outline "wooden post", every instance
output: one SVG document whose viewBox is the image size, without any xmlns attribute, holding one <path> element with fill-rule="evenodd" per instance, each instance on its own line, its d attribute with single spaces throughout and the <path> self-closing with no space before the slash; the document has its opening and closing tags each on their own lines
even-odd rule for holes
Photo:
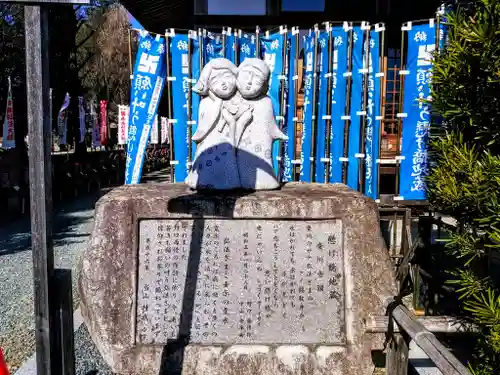
<svg viewBox="0 0 500 375">
<path fill-rule="evenodd" d="M 26 71 L 27 83 L 27 92 L 31 93 L 27 99 L 28 128 L 29 140 L 29 168 L 31 208 L 31 226 L 35 305 L 35 330 L 37 371 L 38 375 L 51 375 L 56 373 L 53 363 L 56 355 L 54 348 L 55 342 L 51 328 L 54 323 L 51 315 L 50 300 L 51 281 L 54 265 L 52 235 L 52 189 L 51 166 L 51 133 L 50 115 L 46 109 L 49 108 L 49 65 L 48 42 L 48 10 L 42 6 L 25 6 Z"/>
<path fill-rule="evenodd" d="M 398 333 L 394 333 L 388 345 L 386 357 L 386 375 L 407 375 L 408 371 L 409 357 L 409 346 L 407 341 L 402 334 Z"/>
<path fill-rule="evenodd" d="M 59 335 L 57 342 L 59 346 L 61 372 L 62 375 L 75 375 L 74 333 L 73 328 L 73 307 L 72 284 L 72 276 L 71 269 L 56 269 L 54 273 L 54 287 L 56 288 L 57 304 L 54 309 L 55 318 L 55 322 L 58 326 L 57 331 Z"/>
</svg>

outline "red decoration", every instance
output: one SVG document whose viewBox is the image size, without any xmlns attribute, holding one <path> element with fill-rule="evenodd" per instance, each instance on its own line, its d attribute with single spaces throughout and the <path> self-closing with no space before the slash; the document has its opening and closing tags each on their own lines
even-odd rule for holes
<svg viewBox="0 0 500 375">
<path fill-rule="evenodd" d="M 100 103 L 100 118 L 101 122 L 100 133 L 100 141 L 101 145 L 106 145 L 107 143 L 108 134 L 107 127 L 107 107 L 108 101 L 106 100 L 101 100 Z"/>
<path fill-rule="evenodd" d="M 9 375 L 9 372 L 6 361 L 5 360 L 2 349 L 0 347 L 0 375 Z"/>
</svg>

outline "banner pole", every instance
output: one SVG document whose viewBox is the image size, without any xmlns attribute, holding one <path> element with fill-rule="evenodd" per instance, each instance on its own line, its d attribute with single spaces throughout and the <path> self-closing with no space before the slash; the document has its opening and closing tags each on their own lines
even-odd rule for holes
<svg viewBox="0 0 500 375">
<path fill-rule="evenodd" d="M 235 28 L 234 35 L 234 63 L 238 65 L 239 59 L 239 44 L 238 33 L 236 29 Z"/>
<path fill-rule="evenodd" d="M 436 41 L 435 46 L 436 44 L 436 51 L 440 52 L 441 47 L 440 42 L 440 40 L 441 16 L 439 12 L 436 15 L 436 25 L 435 23 L 436 31 L 436 35 L 435 37 Z"/>
<path fill-rule="evenodd" d="M 170 75 L 171 75 L 170 48 L 170 32 L 165 31 L 165 45 L 166 71 L 167 107 L 167 130 L 169 133 L 169 142 L 170 164 L 170 181 L 171 183 L 175 182 L 175 177 L 174 170 L 175 166 L 173 162 L 175 160 L 174 156 L 173 137 L 173 123 L 171 122 L 172 118 L 172 101 L 171 92 L 172 94 Z"/>
<path fill-rule="evenodd" d="M 380 113 L 383 119 L 385 118 L 386 86 L 387 68 L 386 64 L 385 43 L 385 24 L 381 34 L 381 39 L 380 54 L 379 58 L 381 70 L 383 72 L 383 76 L 380 79 L 380 91 L 381 95 L 380 106 Z M 377 191 L 376 198 L 380 199 L 380 163 L 375 162 L 377 177 Z M 382 135 L 384 122 L 382 119 L 380 122 L 379 134 L 378 147 L 378 154 L 380 160 L 381 158 L 381 153 Z"/>
<path fill-rule="evenodd" d="M 359 151 L 362 156 L 358 158 L 358 190 L 364 194 L 365 176 L 365 162 L 366 140 L 366 131 L 368 115 L 367 114 L 368 91 L 369 75 L 369 69 L 370 37 L 370 30 L 371 28 L 368 24 L 365 33 L 364 62 L 364 66 L 366 70 L 363 77 L 363 104 L 362 106 L 363 120 L 361 124 L 360 135 L 360 142 Z"/>
<path fill-rule="evenodd" d="M 317 69 L 318 45 L 319 29 L 317 23 L 314 27 L 314 32 L 315 36 L 314 40 L 313 77 L 313 89 L 312 112 L 312 126 L 311 130 L 312 132 L 311 143 L 312 141 L 311 150 L 311 156 L 309 161 L 310 165 L 310 181 L 313 182 L 315 174 L 315 162 L 314 162 L 316 155 L 316 137 L 317 127 L 316 112 L 317 102 L 316 104 L 317 97 L 316 93 L 317 89 Z"/>
<path fill-rule="evenodd" d="M 227 31 L 226 27 L 223 27 L 222 30 L 222 36 L 221 40 L 222 46 L 222 56 L 225 57 L 226 55 L 226 35 Z"/>
<path fill-rule="evenodd" d="M 282 56 L 282 67 L 280 83 L 280 119 L 279 130 L 283 131 L 284 122 L 285 104 L 285 75 L 286 77 L 285 65 L 287 50 L 287 25 L 285 25 L 281 28 L 283 41 Z M 278 158 L 278 178 L 281 182 L 281 176 L 283 169 L 284 143 L 282 140 L 279 140 L 279 155 L 275 156 Z"/>
<path fill-rule="evenodd" d="M 130 75 L 132 80 L 133 71 L 132 62 L 132 39 L 131 35 L 132 31 L 133 30 L 129 29 L 128 34 L 128 51 L 129 69 Z"/>
<path fill-rule="evenodd" d="M 203 41 L 202 30 L 200 27 L 198 30 L 198 39 L 199 47 L 198 45 L 199 52 L 199 56 L 200 72 L 200 76 L 201 74 L 201 70 L 202 70 L 204 65 L 203 46 Z"/>
<path fill-rule="evenodd" d="M 296 74 L 297 78 L 293 80 L 294 84 L 294 94 L 295 92 L 294 101 L 294 119 L 293 123 L 294 129 L 294 151 L 293 160 L 297 160 L 298 142 L 297 143 L 298 122 L 297 118 L 298 112 L 298 106 L 299 84 L 299 79 L 298 81 L 299 73 L 299 68 L 298 64 L 299 60 L 299 49 L 300 35 L 297 29 L 297 33 L 295 35 L 295 57 L 294 55 L 295 62 L 294 64 L 295 68 L 294 77 Z M 292 181 L 296 181 L 296 164 L 292 164 L 292 168 L 293 172 L 292 177 Z"/>
<path fill-rule="evenodd" d="M 256 33 L 255 31 L 256 39 L 256 57 L 259 58 L 260 58 L 260 29 L 258 25 L 256 27 Z"/>
<path fill-rule="evenodd" d="M 347 182 L 348 162 L 345 160 L 348 160 L 349 132 L 351 121 L 350 117 L 351 105 L 352 78 L 352 70 L 353 62 L 352 64 L 353 50 L 353 31 L 352 24 L 349 24 L 349 34 L 348 57 L 348 77 L 346 93 L 345 117 L 344 138 L 343 156 L 342 169 L 342 180 L 345 185 Z"/>
<path fill-rule="evenodd" d="M 395 187 L 395 196 L 399 196 L 400 194 L 399 184 L 400 180 L 400 158 L 401 152 L 400 152 L 402 132 L 402 117 L 398 116 L 397 124 L 398 124 L 396 144 L 396 164 Z M 404 83 L 404 75 L 400 73 L 405 69 L 404 59 L 405 37 L 406 35 L 405 30 L 401 30 L 401 40 L 400 63 L 400 69 L 398 73 L 400 74 L 400 90 L 398 108 L 398 114 L 403 112 Z"/>
<path fill-rule="evenodd" d="M 187 123 L 188 141 L 188 163 L 187 168 L 188 172 L 191 168 L 192 156 L 192 106 L 192 65 L 191 61 L 192 57 L 192 32 L 190 29 L 188 36 L 188 85 L 189 89 L 188 90 L 187 114 L 188 119 Z"/>
<path fill-rule="evenodd" d="M 332 27 L 330 22 L 325 22 L 325 26 L 328 33 L 328 76 L 327 87 L 326 124 L 325 154 L 324 156 L 326 161 L 325 166 L 324 181 L 329 183 L 330 169 L 331 163 L 330 154 L 331 150 L 330 145 L 330 140 L 332 132 L 331 126 L 332 126 L 331 116 L 332 104 L 332 80 L 333 76 L 334 42 L 332 39 Z"/>
</svg>

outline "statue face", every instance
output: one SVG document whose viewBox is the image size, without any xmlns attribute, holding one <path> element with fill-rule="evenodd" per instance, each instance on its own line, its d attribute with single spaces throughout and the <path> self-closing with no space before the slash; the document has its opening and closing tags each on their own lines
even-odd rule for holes
<svg viewBox="0 0 500 375">
<path fill-rule="evenodd" d="M 210 90 L 218 97 L 222 99 L 228 99 L 233 96 L 236 90 L 236 78 L 230 70 L 226 69 L 223 69 L 216 73 L 217 74 L 212 74 L 210 78 L 209 85 Z"/>
<path fill-rule="evenodd" d="M 238 89 L 243 97 L 249 99 L 254 98 L 262 94 L 266 83 L 264 77 L 262 73 L 256 69 L 250 68 L 243 68 L 238 74 L 237 85 L 238 83 Z"/>
</svg>

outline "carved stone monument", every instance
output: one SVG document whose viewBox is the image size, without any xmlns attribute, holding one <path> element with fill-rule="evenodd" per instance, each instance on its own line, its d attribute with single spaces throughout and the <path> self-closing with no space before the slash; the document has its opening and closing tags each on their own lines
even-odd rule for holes
<svg viewBox="0 0 500 375">
<path fill-rule="evenodd" d="M 291 183 L 279 191 L 261 191 L 245 194 L 231 192 L 206 194 L 195 193 L 184 184 L 139 185 L 120 187 L 102 198 L 97 205 L 95 225 L 90 246 L 82 256 L 79 284 L 82 313 L 94 341 L 113 372 L 120 374 L 160 374 L 210 375 L 371 375 L 373 370 L 371 350 L 382 349 L 384 336 L 365 332 L 365 325 L 371 316 L 385 315 L 384 301 L 397 293 L 391 263 L 380 233 L 377 207 L 374 202 L 342 185 L 327 185 Z"/>
<path fill-rule="evenodd" d="M 193 189 L 228 190 L 239 188 L 250 190 L 266 190 L 279 188 L 279 184 L 273 169 L 272 145 L 275 140 L 288 140 L 287 136 L 282 133 L 276 123 L 271 100 L 267 95 L 270 70 L 264 61 L 254 58 L 246 59 L 238 68 L 227 59 L 217 57 L 204 66 L 199 80 L 193 90 L 202 97 L 199 108 L 197 130 L 192 139 L 197 143 L 193 166 L 185 182 Z"/>
</svg>

